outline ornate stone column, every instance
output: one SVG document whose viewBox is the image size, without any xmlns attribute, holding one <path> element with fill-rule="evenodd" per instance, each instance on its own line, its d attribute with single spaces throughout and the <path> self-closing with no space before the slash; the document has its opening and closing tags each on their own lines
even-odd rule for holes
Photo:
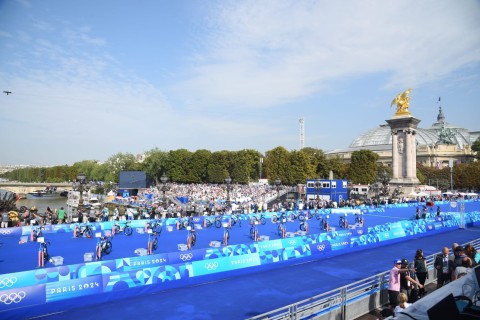
<svg viewBox="0 0 480 320">
<path fill-rule="evenodd" d="M 392 131 L 392 163 L 393 175 L 390 183 L 394 188 L 396 185 L 409 186 L 418 185 L 419 181 L 416 175 L 416 149 L 415 130 L 420 121 L 412 116 L 400 116 L 397 115 L 386 121 L 390 126 Z"/>
<path fill-rule="evenodd" d="M 393 179 L 397 179 L 399 178 L 398 167 L 398 156 L 399 158 L 398 149 L 398 135 L 396 130 L 392 130 L 391 132 L 392 136 L 392 177 Z"/>
</svg>

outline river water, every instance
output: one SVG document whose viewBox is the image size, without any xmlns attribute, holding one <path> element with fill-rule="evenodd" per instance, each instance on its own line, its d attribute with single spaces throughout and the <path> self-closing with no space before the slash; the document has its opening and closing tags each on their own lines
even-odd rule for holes
<svg viewBox="0 0 480 320">
<path fill-rule="evenodd" d="M 46 211 L 47 207 L 50 207 L 53 212 L 55 209 L 59 209 L 63 206 L 65 210 L 66 208 L 67 197 L 60 197 L 62 198 L 46 199 L 21 199 L 16 202 L 17 209 L 23 206 L 30 208 L 34 206 L 38 208 L 38 212 L 42 213 Z"/>
</svg>

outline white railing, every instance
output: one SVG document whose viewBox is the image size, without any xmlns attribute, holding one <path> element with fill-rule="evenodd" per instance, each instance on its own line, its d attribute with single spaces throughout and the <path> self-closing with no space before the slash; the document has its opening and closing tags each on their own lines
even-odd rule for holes
<svg viewBox="0 0 480 320">
<path fill-rule="evenodd" d="M 387 291 L 390 271 L 386 271 L 364 279 L 289 305 L 249 318 L 250 320 L 265 319 L 273 320 L 278 319 L 287 319 L 291 320 L 296 319 L 352 319 L 357 318 L 365 314 L 386 304 L 388 299 Z M 441 252 L 439 252 L 426 257 L 429 276 L 425 284 L 428 284 L 436 281 L 433 265 L 435 258 Z M 480 243 L 480 239 L 476 239 L 470 242 L 479 251 Z"/>
</svg>

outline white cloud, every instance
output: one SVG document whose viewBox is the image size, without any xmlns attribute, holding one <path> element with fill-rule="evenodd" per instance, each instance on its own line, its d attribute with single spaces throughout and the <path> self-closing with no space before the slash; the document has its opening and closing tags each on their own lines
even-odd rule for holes
<svg viewBox="0 0 480 320">
<path fill-rule="evenodd" d="M 198 63 L 189 80 L 182 84 L 181 89 L 192 93 L 203 106 L 222 105 L 240 105 L 244 107 L 273 106 L 299 99 L 319 91 L 331 81 L 345 77 L 379 73 L 389 73 L 390 80 L 386 87 L 398 87 L 417 86 L 443 78 L 459 68 L 480 61 L 480 17 L 479 2 L 467 1 L 460 6 L 452 1 L 401 1 L 397 2 L 367 1 L 332 2 L 324 1 L 260 1 L 231 2 L 217 11 L 211 25 L 214 32 L 205 44 L 207 51 L 194 57 Z"/>
</svg>

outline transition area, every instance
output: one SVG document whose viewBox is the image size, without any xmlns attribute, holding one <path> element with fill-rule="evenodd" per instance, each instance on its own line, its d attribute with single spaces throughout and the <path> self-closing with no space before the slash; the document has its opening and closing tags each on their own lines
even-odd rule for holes
<svg viewBox="0 0 480 320">
<path fill-rule="evenodd" d="M 45 268 L 35 269 L 39 244 L 30 241 L 20 244 L 22 240 L 30 240 L 31 227 L 5 229 L 0 239 L 3 247 L 0 268 L 2 280 L 0 314 L 3 318 L 31 317 L 90 304 L 99 304 L 115 300 L 218 280 L 248 273 L 256 273 L 290 264 L 323 259 L 337 255 L 376 247 L 412 238 L 431 235 L 456 229 L 463 224 L 469 226 L 480 221 L 479 201 L 464 201 L 464 214 L 450 207 L 450 203 L 437 202 L 443 214 L 418 220 L 413 219 L 418 204 L 407 204 L 391 206 L 384 208 L 335 209 L 322 211 L 319 217 L 327 219 L 335 230 L 324 233 L 315 215 L 309 221 L 309 234 L 299 236 L 300 226 L 298 219 L 287 221 L 285 226 L 290 237 L 282 238 L 278 232 L 278 223 L 272 223 L 274 213 L 264 213 L 266 223 L 257 225 L 259 234 L 266 240 L 255 242 L 250 238 L 251 216 L 241 215 L 241 227 L 239 222 L 231 227 L 229 245 L 219 247 L 211 247 L 212 242 L 222 242 L 224 230 L 215 226 L 205 227 L 204 217 L 193 217 L 197 236 L 197 243 L 191 250 L 179 251 L 179 244 L 185 245 L 189 230 L 176 230 L 177 219 L 163 220 L 158 248 L 153 255 L 138 256 L 134 253 L 147 247 L 148 235 L 145 231 L 146 220 L 136 220 L 131 222 L 134 231 L 131 237 L 121 233 L 112 237 L 113 251 L 101 261 L 84 261 L 87 253 L 95 251 L 96 238 L 73 237 L 74 225 L 63 225 L 47 226 L 43 231 L 45 240 L 50 241 L 49 254 L 63 258 L 63 265 L 47 264 Z M 95 234 L 112 232 L 112 222 L 92 224 Z M 345 214 L 351 228 L 339 229 L 338 222 Z M 354 214 L 363 213 L 364 226 L 355 225 Z M 222 223 L 230 217 L 224 216 Z"/>
</svg>

